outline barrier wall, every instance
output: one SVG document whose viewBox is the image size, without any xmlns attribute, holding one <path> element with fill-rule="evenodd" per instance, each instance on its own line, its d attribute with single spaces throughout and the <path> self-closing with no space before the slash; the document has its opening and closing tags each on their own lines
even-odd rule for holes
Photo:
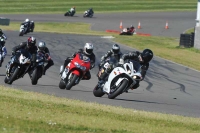
<svg viewBox="0 0 200 133">
<path fill-rule="evenodd" d="M 10 23 L 10 19 L 2 17 L 0 17 L 0 25 L 7 25 L 7 27 Z"/>
<path fill-rule="evenodd" d="M 194 48 L 200 49 L 200 27 L 195 27 L 195 35 L 194 44 Z"/>
</svg>

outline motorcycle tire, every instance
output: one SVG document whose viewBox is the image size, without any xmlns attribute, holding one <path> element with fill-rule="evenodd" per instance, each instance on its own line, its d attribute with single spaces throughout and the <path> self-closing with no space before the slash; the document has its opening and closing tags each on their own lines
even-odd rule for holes
<svg viewBox="0 0 200 133">
<path fill-rule="evenodd" d="M 23 36 L 23 31 L 19 33 L 19 36 Z"/>
<path fill-rule="evenodd" d="M 76 79 L 77 81 L 78 76 L 74 74 L 70 75 L 72 76 L 71 79 L 68 80 L 66 87 L 67 90 L 69 90 L 73 87 L 71 86 L 74 86 Z"/>
<path fill-rule="evenodd" d="M 15 79 L 16 81 L 17 76 L 19 73 L 20 69 L 18 68 L 17 67 L 11 76 L 10 79 L 7 83 L 10 84 L 12 84 Z"/>
<path fill-rule="evenodd" d="M 65 89 L 66 87 L 66 86 L 63 80 L 61 78 L 59 85 L 60 90 L 61 89 Z"/>
<path fill-rule="evenodd" d="M 69 13 L 67 12 L 63 15 L 65 16 L 69 16 Z"/>
<path fill-rule="evenodd" d="M 121 83 L 121 84 L 116 87 L 115 91 L 114 91 L 109 94 L 108 93 L 108 98 L 111 99 L 113 99 L 119 95 L 123 92 L 124 88 L 127 88 L 128 82 L 128 80 L 124 79 Z"/>
<path fill-rule="evenodd" d="M 8 83 L 9 79 L 7 76 L 6 76 L 4 80 L 5 83 Z"/>
<path fill-rule="evenodd" d="M 31 81 L 32 85 L 36 85 L 38 81 L 38 69 L 36 68 L 33 72 L 31 79 Z"/>
<path fill-rule="evenodd" d="M 102 92 L 101 88 L 97 87 L 99 86 L 97 84 L 93 90 L 93 95 L 96 97 L 101 97 L 106 93 Z"/>
</svg>

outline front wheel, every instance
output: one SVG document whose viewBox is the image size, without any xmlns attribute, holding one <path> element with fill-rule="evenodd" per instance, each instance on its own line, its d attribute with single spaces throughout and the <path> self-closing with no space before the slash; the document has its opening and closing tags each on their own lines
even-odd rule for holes
<svg viewBox="0 0 200 133">
<path fill-rule="evenodd" d="M 65 16 L 69 16 L 69 13 L 67 12 L 63 15 Z"/>
<path fill-rule="evenodd" d="M 124 79 L 120 84 L 113 89 L 111 91 L 109 95 L 108 93 L 108 98 L 111 99 L 113 99 L 122 93 L 125 88 L 127 88 L 128 82 L 128 80 Z"/>
<path fill-rule="evenodd" d="M 102 89 L 97 86 L 99 85 L 96 85 L 93 91 L 94 96 L 99 97 L 101 97 L 105 94 L 102 90 Z"/>
<path fill-rule="evenodd" d="M 38 81 L 38 69 L 36 68 L 33 72 L 31 79 L 32 85 L 36 85 Z"/>
<path fill-rule="evenodd" d="M 64 81 L 61 79 L 59 85 L 60 90 L 61 89 L 65 89 L 66 86 Z"/>
<path fill-rule="evenodd" d="M 17 79 L 17 75 L 19 74 L 20 69 L 18 68 L 17 67 L 11 76 L 10 79 L 7 83 L 10 84 L 12 84 L 13 81 Z"/>
<path fill-rule="evenodd" d="M 8 83 L 9 79 L 7 76 L 6 76 L 4 80 L 5 83 Z"/>
<path fill-rule="evenodd" d="M 73 85 L 75 85 L 76 80 L 79 78 L 78 76 L 72 73 L 70 78 L 67 83 L 66 88 L 68 90 L 70 90 L 71 89 Z"/>
<path fill-rule="evenodd" d="M 22 30 L 19 34 L 19 36 L 23 36 L 23 32 Z"/>
</svg>

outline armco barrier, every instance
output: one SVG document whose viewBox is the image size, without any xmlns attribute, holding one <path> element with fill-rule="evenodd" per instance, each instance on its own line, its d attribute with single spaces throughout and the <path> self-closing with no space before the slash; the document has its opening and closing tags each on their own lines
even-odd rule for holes
<svg viewBox="0 0 200 133">
<path fill-rule="evenodd" d="M 0 17 L 0 25 L 7 25 L 7 27 L 10 23 L 10 19 L 2 17 Z"/>
</svg>

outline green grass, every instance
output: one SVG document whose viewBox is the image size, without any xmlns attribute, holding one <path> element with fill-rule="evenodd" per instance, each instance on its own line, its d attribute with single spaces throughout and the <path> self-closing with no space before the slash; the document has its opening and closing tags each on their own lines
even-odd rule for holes
<svg viewBox="0 0 200 133">
<path fill-rule="evenodd" d="M 2 86 L 0 88 L 0 132 L 11 133 L 46 133 L 57 132 L 61 133 L 65 132 L 76 133 L 80 132 L 89 133 L 103 133 L 101 132 L 108 133 L 108 132 L 113 133 L 161 133 L 159 132 L 166 133 L 178 132 L 185 133 L 196 133 L 200 131 L 200 119 L 157 113 L 140 111 L 118 107 L 96 104 L 98 103 L 86 103 L 81 101 L 55 97 L 38 93 L 28 92 L 17 90 L 10 88 L 9 89 Z"/>
<path fill-rule="evenodd" d="M 1 14 L 16 13 L 21 13 L 25 14 L 34 13 L 63 13 L 67 11 L 70 7 L 75 6 L 76 6 L 77 13 L 81 13 L 91 7 L 93 8 L 95 13 L 106 12 L 129 12 L 156 11 L 187 11 L 195 11 L 197 8 L 197 0 L 144 0 L 93 0 L 78 0 L 74 1 L 66 0 L 0 0 L 0 12 Z"/>
</svg>

